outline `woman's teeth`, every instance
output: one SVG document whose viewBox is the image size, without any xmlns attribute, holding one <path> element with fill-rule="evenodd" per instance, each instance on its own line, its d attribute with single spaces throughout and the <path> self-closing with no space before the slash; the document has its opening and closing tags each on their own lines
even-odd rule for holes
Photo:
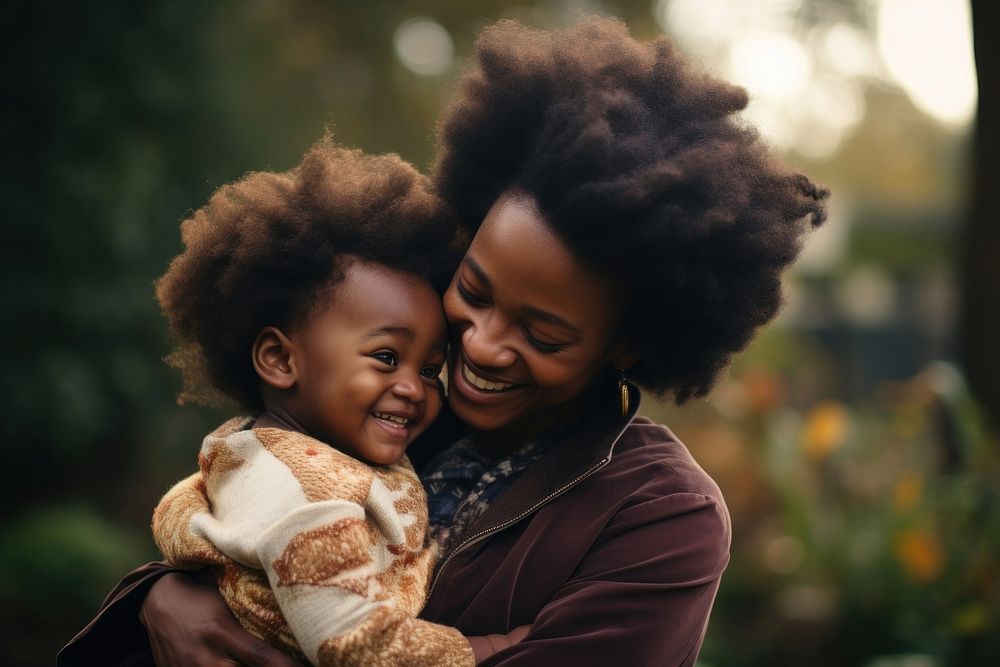
<svg viewBox="0 0 1000 667">
<path fill-rule="evenodd" d="M 503 391 L 515 385 L 512 383 L 494 382 L 480 377 L 476 375 L 469 369 L 467 365 L 463 363 L 462 368 L 463 376 L 469 383 L 482 390 L 493 391 Z"/>
<path fill-rule="evenodd" d="M 392 415 L 386 413 L 378 412 L 374 412 L 372 413 L 376 418 L 380 419 L 393 422 L 402 425 L 406 425 L 409 421 L 409 419 Z"/>
</svg>

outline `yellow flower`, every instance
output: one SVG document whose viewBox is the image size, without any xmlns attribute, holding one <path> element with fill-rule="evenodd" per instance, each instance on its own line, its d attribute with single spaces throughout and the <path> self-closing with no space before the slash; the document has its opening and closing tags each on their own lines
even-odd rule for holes
<svg viewBox="0 0 1000 667">
<path fill-rule="evenodd" d="M 841 444 L 846 437 L 850 418 L 847 409 L 839 403 L 832 401 L 824 401 L 815 406 L 806 417 L 801 438 L 801 445 L 803 450 L 810 459 L 817 460 L 824 459 L 836 448 Z"/>
<path fill-rule="evenodd" d="M 943 571 L 946 559 L 946 551 L 937 536 L 927 530 L 917 529 L 910 529 L 900 532 L 896 537 L 894 543 L 894 554 L 900 563 L 907 578 L 916 583 L 927 583 L 938 578 Z"/>
<path fill-rule="evenodd" d="M 905 512 L 911 509 L 917 504 L 921 497 L 923 492 L 923 479 L 917 472 L 911 471 L 904 474 L 898 479 L 893 488 L 893 506 L 899 512 Z"/>
<path fill-rule="evenodd" d="M 952 616 L 951 624 L 952 628 L 955 633 L 961 635 L 974 635 L 987 631 L 991 624 L 990 612 L 987 606 L 981 603 L 972 603 L 959 610 Z"/>
<path fill-rule="evenodd" d="M 779 376 L 764 367 L 755 367 L 748 370 L 742 377 L 742 382 L 750 409 L 756 413 L 767 413 L 773 411 L 785 403 L 785 389 Z"/>
</svg>

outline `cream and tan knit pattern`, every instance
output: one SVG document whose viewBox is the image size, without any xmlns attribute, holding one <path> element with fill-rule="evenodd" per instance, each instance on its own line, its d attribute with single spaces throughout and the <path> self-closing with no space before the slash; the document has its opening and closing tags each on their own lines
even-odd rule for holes
<svg viewBox="0 0 1000 667">
<path fill-rule="evenodd" d="M 321 665 L 399 665 L 452 667 L 475 664 L 470 645 L 456 629 L 415 619 L 423 604 L 435 554 L 427 538 L 426 500 L 420 483 L 406 458 L 391 466 L 368 466 L 306 435 L 275 429 L 248 430 L 249 419 L 232 419 L 206 438 L 199 456 L 200 472 L 177 483 L 163 498 L 153 514 L 153 535 L 164 557 L 173 564 L 188 568 L 214 566 L 222 595 L 247 631 L 295 655 Z"/>
</svg>

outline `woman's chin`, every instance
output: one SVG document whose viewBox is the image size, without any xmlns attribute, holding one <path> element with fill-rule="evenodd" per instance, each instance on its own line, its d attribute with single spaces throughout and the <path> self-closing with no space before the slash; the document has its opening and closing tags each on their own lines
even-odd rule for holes
<svg viewBox="0 0 1000 667">
<path fill-rule="evenodd" d="M 494 409 L 470 401 L 457 392 L 452 391 L 449 397 L 449 404 L 454 415 L 469 427 L 477 431 L 492 431 L 500 429 L 506 426 L 512 421 L 511 416 L 506 411 L 502 413 Z"/>
</svg>

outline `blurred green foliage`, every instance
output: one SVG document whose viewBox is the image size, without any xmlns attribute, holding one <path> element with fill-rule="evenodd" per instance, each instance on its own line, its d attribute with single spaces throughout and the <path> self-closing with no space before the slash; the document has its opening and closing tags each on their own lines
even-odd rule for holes
<svg viewBox="0 0 1000 667">
<path fill-rule="evenodd" d="M 892 656 L 908 656 L 922 665 L 987 665 L 1000 650 L 1000 495 L 1000 459 L 956 368 L 944 362 L 933 362 L 923 372 L 904 381 L 883 382 L 866 402 L 847 403 L 828 399 L 796 405 L 794 366 L 803 354 L 769 341 L 770 335 L 746 355 L 709 402 L 690 411 L 671 415 L 674 427 L 726 492 L 734 522 L 734 547 L 703 655 L 705 663 L 732 666 L 775 664 L 869 665 Z"/>
<path fill-rule="evenodd" d="M 393 151 L 425 168 L 433 155 L 433 126 L 479 27 L 502 16 L 517 16 L 549 28 L 570 15 L 574 6 L 598 8 L 599 2 L 507 2 L 260 0 L 71 3 L 64 0 L 18 1 L 8 8 L 5 32 L 10 56 L 1 63 L 8 152 L 3 189 L 5 242 L 0 297 L 5 358 L 0 385 L 6 404 L 1 435 L 0 590 L 4 604 L 0 664 L 48 665 L 61 644 L 85 624 L 115 579 L 154 554 L 147 527 L 150 511 L 168 485 L 192 469 L 200 437 L 225 416 L 223 412 L 174 404 L 180 380 L 161 362 L 170 345 L 152 295 L 152 282 L 179 249 L 178 222 L 220 185 L 254 169 L 286 169 L 330 124 L 340 142 L 374 152 Z M 709 402 L 679 410 L 647 403 L 647 412 L 674 426 L 720 483 L 731 505 L 736 530 L 732 563 L 722 586 L 703 658 L 712 665 L 875 664 L 876 656 L 911 656 L 913 665 L 976 664 L 1000 651 L 988 631 L 998 625 L 997 445 L 981 433 L 959 378 L 946 392 L 918 368 L 943 350 L 922 340 L 887 338 L 867 357 L 851 357 L 873 331 L 832 332 L 813 324 L 771 333 L 756 346 Z M 876 265 L 898 277 L 949 264 L 964 145 L 957 136 L 940 131 L 889 90 L 869 90 L 869 103 L 891 109 L 886 116 L 872 113 L 834 160 L 813 166 L 821 179 L 844 185 L 835 196 L 857 203 L 857 232 L 848 240 L 845 264 Z M 432 15 L 454 38 L 456 58 L 446 72 L 422 78 L 403 68 L 393 53 L 393 33 L 406 18 Z M 640 36 L 658 33 L 648 0 L 617 2 L 612 9 Z M 875 380 L 888 347 L 914 350 L 890 383 Z M 901 145 L 924 154 L 903 164 L 871 159 L 894 154 Z M 813 302 L 832 289 L 830 278 L 809 276 Z M 871 192 L 891 189 L 893 201 L 873 201 Z M 885 132 L 886 117 L 906 131 Z"/>
<path fill-rule="evenodd" d="M 9 631 L 4 633 L 6 664 L 51 663 L 53 631 L 63 631 L 65 640 L 83 626 L 67 625 L 69 619 L 76 623 L 93 615 L 95 602 L 101 600 L 122 575 L 141 562 L 155 558 L 156 554 L 143 528 L 110 521 L 85 505 L 73 503 L 28 510 L 0 529 L 0 598 L 14 603 L 0 607 L 0 623 Z"/>
</svg>

